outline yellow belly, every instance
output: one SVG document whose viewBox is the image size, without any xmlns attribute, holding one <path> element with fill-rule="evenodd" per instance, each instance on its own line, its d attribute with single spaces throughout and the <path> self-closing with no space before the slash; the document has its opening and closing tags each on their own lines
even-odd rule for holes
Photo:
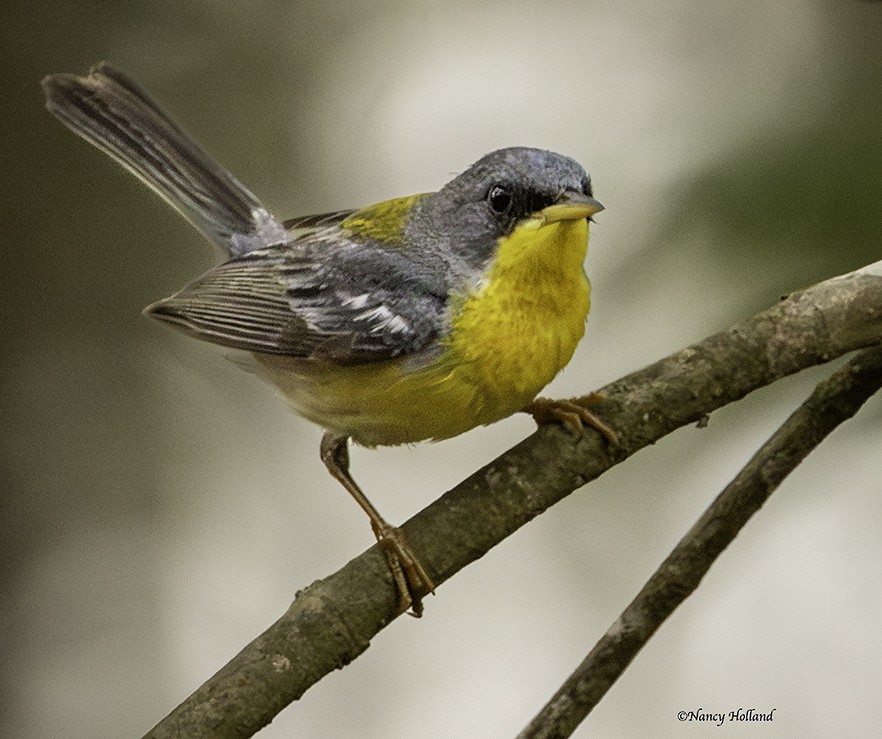
<svg viewBox="0 0 882 739">
<path fill-rule="evenodd" d="M 545 225 L 531 220 L 500 246 L 497 256 L 481 285 L 469 294 L 454 299 L 450 333 L 435 357 L 423 363 L 410 359 L 342 367 L 288 357 L 255 354 L 265 377 L 278 387 L 295 411 L 324 428 L 346 434 L 364 446 L 390 445 L 448 438 L 508 416 L 524 407 L 568 363 L 582 335 L 590 304 L 590 289 L 583 267 L 587 244 L 587 221 L 562 221 Z"/>
</svg>

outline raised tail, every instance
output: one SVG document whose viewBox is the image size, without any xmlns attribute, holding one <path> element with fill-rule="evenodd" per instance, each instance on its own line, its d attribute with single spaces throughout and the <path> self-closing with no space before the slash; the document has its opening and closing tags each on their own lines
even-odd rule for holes
<svg viewBox="0 0 882 739">
<path fill-rule="evenodd" d="M 288 238 L 284 228 L 255 196 L 184 133 L 149 97 L 141 88 L 123 73 L 103 62 L 84 77 L 67 74 L 50 75 L 42 81 L 49 111 L 77 134 L 106 152 L 148 184 L 226 254 L 236 257 L 259 248 L 283 242 Z"/>
</svg>

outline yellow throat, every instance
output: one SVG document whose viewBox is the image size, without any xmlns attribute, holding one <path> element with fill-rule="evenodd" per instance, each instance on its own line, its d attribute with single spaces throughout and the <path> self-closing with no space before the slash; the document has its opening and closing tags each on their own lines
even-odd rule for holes
<svg viewBox="0 0 882 739">
<path fill-rule="evenodd" d="M 463 375 L 483 390 L 491 407 L 485 410 L 495 420 L 522 408 L 569 362 L 582 335 L 590 306 L 590 286 L 583 267 L 587 250 L 588 224 L 586 219 L 546 222 L 541 216 L 524 221 L 510 236 L 501 240 L 496 257 L 482 283 L 455 308 L 449 342 L 457 364 L 461 364 Z"/>
</svg>

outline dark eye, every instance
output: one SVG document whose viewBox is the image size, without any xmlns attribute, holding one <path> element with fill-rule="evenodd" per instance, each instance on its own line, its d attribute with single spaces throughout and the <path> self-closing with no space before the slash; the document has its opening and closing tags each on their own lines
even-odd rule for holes
<svg viewBox="0 0 882 739">
<path fill-rule="evenodd" d="M 486 198 L 488 203 L 493 211 L 498 214 L 501 214 L 508 210 L 512 202 L 512 194 L 508 189 L 500 185 L 494 185 L 488 191 Z"/>
</svg>

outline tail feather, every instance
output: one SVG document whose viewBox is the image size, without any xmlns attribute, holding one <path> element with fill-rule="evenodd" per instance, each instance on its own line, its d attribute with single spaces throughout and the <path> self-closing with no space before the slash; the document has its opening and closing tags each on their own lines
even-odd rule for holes
<svg viewBox="0 0 882 739">
<path fill-rule="evenodd" d="M 61 73 L 49 76 L 42 81 L 49 111 L 73 131 L 111 156 L 149 185 L 226 254 L 233 257 L 288 240 L 286 230 L 254 195 L 183 132 L 149 97 L 141 88 L 124 74 L 104 62 L 84 77 Z"/>
</svg>

